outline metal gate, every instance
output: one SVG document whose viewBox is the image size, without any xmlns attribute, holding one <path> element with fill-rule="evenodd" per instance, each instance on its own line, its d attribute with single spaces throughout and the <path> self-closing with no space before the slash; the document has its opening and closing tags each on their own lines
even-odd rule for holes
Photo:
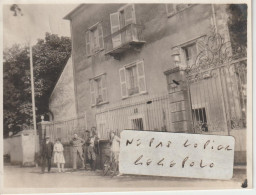
<svg viewBox="0 0 256 195">
<path fill-rule="evenodd" d="M 209 134 L 218 132 L 219 134 L 230 135 L 230 130 L 237 129 L 241 129 L 246 128 L 246 98 L 247 64 L 246 51 L 241 47 L 235 47 L 229 42 L 225 42 L 219 34 L 214 34 L 197 43 L 201 49 L 193 65 L 187 68 L 187 81 L 192 115 L 193 129 L 195 133 L 207 133 Z"/>
</svg>

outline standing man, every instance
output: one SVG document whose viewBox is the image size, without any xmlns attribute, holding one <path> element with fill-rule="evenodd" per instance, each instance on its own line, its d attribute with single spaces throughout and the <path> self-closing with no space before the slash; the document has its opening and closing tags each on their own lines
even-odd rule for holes
<svg viewBox="0 0 256 195">
<path fill-rule="evenodd" d="M 92 127 L 91 131 L 92 135 L 89 140 L 88 153 L 88 159 L 90 163 L 91 169 L 91 170 L 95 171 L 96 169 L 96 163 L 97 155 L 96 155 L 98 152 L 98 138 L 96 134 L 96 128 L 94 127 Z"/>
<path fill-rule="evenodd" d="M 87 164 L 88 160 L 88 154 L 87 156 L 88 152 L 88 148 L 90 144 L 90 132 L 91 131 L 87 130 L 85 132 L 85 142 L 83 146 L 84 160 L 85 166 Z"/>
<path fill-rule="evenodd" d="M 73 147 L 73 170 L 75 171 L 77 168 L 77 152 L 82 162 L 82 168 L 84 169 L 85 167 L 83 155 L 83 150 L 82 146 L 84 145 L 85 141 L 76 134 L 74 134 L 74 136 L 71 142 L 71 143 Z"/>
<path fill-rule="evenodd" d="M 53 144 L 54 143 L 50 142 L 50 138 L 51 137 L 47 136 L 46 136 L 44 141 L 43 139 L 41 154 L 42 163 L 41 168 L 41 173 L 43 174 L 45 170 L 46 162 L 48 167 L 48 172 L 50 172 L 51 166 L 51 160 L 53 152 Z"/>
</svg>

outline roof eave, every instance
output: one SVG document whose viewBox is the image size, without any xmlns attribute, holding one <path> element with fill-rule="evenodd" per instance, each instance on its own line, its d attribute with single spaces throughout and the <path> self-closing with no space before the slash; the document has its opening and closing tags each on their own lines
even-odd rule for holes
<svg viewBox="0 0 256 195">
<path fill-rule="evenodd" d="M 79 9 L 80 11 L 81 7 L 82 7 L 86 4 L 81 4 L 79 5 L 66 15 L 63 19 L 70 20 L 71 20 L 71 19 L 75 12 L 76 13 Z"/>
</svg>

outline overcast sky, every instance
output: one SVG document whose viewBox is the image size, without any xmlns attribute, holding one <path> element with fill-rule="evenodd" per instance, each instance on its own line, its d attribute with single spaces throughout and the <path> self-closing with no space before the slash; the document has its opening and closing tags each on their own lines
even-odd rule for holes
<svg viewBox="0 0 256 195">
<path fill-rule="evenodd" d="M 30 36 L 34 44 L 38 38 L 44 38 L 46 32 L 51 32 L 49 33 L 57 34 L 60 36 L 70 36 L 70 25 L 68 20 L 65 20 L 62 18 L 79 5 L 69 4 L 61 4 L 57 5 L 53 4 L 46 4 L 42 5 L 38 4 L 34 5 L 18 4 L 22 11 L 23 16 L 13 16 L 14 12 L 10 11 L 10 6 L 12 5 L 7 5 L 3 6 L 3 19 L 4 19 L 3 23 L 4 47 L 9 47 L 15 43 L 19 43 L 24 44 L 28 41 Z"/>
</svg>

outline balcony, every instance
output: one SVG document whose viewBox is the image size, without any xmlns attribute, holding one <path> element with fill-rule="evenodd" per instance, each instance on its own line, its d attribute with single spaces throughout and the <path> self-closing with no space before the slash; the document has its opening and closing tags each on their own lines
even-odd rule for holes
<svg viewBox="0 0 256 195">
<path fill-rule="evenodd" d="M 112 34 L 105 37 L 105 44 L 106 54 L 116 57 L 117 57 L 122 53 L 127 50 L 133 48 L 138 48 L 142 46 L 145 42 L 143 37 L 142 35 L 143 27 L 142 25 L 134 24 L 130 24 L 126 26 Z"/>
</svg>

